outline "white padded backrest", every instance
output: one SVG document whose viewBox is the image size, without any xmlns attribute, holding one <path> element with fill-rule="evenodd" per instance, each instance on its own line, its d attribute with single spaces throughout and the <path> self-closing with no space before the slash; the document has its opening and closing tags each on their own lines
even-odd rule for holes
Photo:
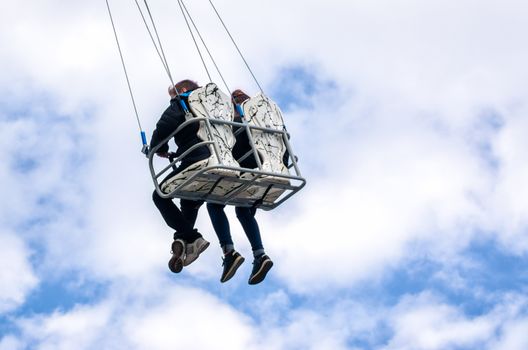
<svg viewBox="0 0 528 350">
<path fill-rule="evenodd" d="M 188 96 L 189 107 L 194 117 L 208 117 L 214 119 L 229 121 L 233 121 L 234 116 L 233 111 L 233 106 L 229 97 L 224 93 L 214 83 L 210 83 L 205 86 L 195 90 Z M 212 135 L 218 145 L 220 156 L 220 163 L 224 165 L 238 167 L 239 165 L 234 159 L 231 152 L 236 140 L 233 134 L 231 126 L 226 124 L 211 124 Z M 200 121 L 200 127 L 197 136 L 204 141 L 209 140 L 205 123 Z M 211 154 L 215 154 L 213 147 L 210 146 Z"/>
<path fill-rule="evenodd" d="M 270 133 L 252 129 L 252 134 L 256 148 L 262 158 L 262 170 L 280 174 L 289 174 L 288 168 L 283 163 L 283 157 L 287 149 L 281 134 L 277 133 Z M 243 102 L 242 107 L 246 121 L 251 125 L 269 128 L 282 131 L 284 128 L 284 124 L 282 114 L 278 106 L 264 94 L 260 93 L 255 96 Z"/>
</svg>

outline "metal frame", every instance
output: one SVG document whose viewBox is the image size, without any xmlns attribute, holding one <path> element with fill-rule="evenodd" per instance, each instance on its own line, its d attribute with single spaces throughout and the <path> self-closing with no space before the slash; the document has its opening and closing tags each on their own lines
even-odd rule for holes
<svg viewBox="0 0 528 350">
<path fill-rule="evenodd" d="M 266 210 L 274 209 L 288 199 L 305 186 L 306 180 L 302 177 L 286 131 L 250 125 L 243 118 L 241 122 L 228 121 L 211 118 L 194 116 L 183 123 L 157 146 L 151 149 L 148 155 L 150 172 L 157 192 L 162 198 L 182 198 L 192 200 L 203 200 L 209 202 L 230 205 L 248 207 L 254 206 Z M 253 154 L 258 165 L 258 169 L 253 169 L 223 165 L 222 160 L 219 156 L 218 145 L 211 131 L 212 124 L 223 124 L 240 127 L 237 133 L 244 129 L 247 133 L 251 150 L 236 161 L 240 161 Z M 252 129 L 270 133 L 281 134 L 284 143 L 288 151 L 290 164 L 289 169 L 293 168 L 296 175 L 288 175 L 264 171 L 256 150 L 251 132 Z M 176 164 L 193 150 L 203 145 L 213 145 L 213 150 L 220 164 L 201 169 L 187 179 L 170 193 L 164 193 L 159 186 L 163 180 L 159 180 L 161 176 L 167 173 L 171 169 L 176 169 Z M 204 122 L 208 139 L 192 146 L 168 165 L 157 173 L 154 167 L 154 156 L 159 148 L 170 141 L 176 134 L 189 124 Z M 222 180 L 241 185 L 223 196 L 212 193 L 214 187 L 207 193 L 196 192 L 183 190 L 187 185 L 191 184 L 195 180 L 205 180 L 217 184 Z M 254 186 L 261 187 L 265 190 L 269 188 L 283 189 L 285 191 L 273 202 L 266 202 L 258 198 L 241 198 L 236 196 L 249 188 Z M 253 175 L 252 179 L 245 179 L 238 177 L 232 177 L 209 173 L 216 169 L 225 169 Z M 274 178 L 285 179 L 289 184 L 273 181 Z"/>
</svg>

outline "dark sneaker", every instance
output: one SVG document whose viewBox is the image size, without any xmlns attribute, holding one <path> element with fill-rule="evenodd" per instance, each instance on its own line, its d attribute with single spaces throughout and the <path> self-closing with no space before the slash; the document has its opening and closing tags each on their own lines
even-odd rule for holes
<svg viewBox="0 0 528 350">
<path fill-rule="evenodd" d="M 178 273 L 182 271 L 183 267 L 184 256 L 185 248 L 185 244 L 183 240 L 179 239 L 176 239 L 172 244 L 172 257 L 169 262 L 168 265 L 169 269 L 174 273 Z"/>
<path fill-rule="evenodd" d="M 187 266 L 193 262 L 198 258 L 200 254 L 206 250 L 210 244 L 210 243 L 201 237 L 199 238 L 198 238 L 193 242 L 186 245 L 185 249 L 186 253 L 185 258 L 183 262 L 183 266 Z"/>
<path fill-rule="evenodd" d="M 264 254 L 254 259 L 253 266 L 251 275 L 248 281 L 249 284 L 252 285 L 257 284 L 261 282 L 265 279 L 266 275 L 273 265 L 273 263 L 267 255 Z"/>
<path fill-rule="evenodd" d="M 220 281 L 223 283 L 227 281 L 233 277 L 237 270 L 244 261 L 245 259 L 237 252 L 233 250 L 225 255 L 223 259 L 223 272 Z"/>
</svg>

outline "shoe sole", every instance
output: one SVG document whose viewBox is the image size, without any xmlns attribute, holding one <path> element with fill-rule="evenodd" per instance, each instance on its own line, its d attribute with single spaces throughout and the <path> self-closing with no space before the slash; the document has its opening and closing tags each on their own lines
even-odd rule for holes
<svg viewBox="0 0 528 350">
<path fill-rule="evenodd" d="M 187 266 L 197 260 L 201 253 L 202 253 L 207 249 L 210 244 L 211 243 L 206 241 L 206 243 L 200 247 L 195 257 L 194 255 L 191 259 L 187 259 L 187 256 L 183 261 L 183 266 Z"/>
<path fill-rule="evenodd" d="M 184 244 L 179 242 L 181 244 L 176 244 L 174 248 L 177 250 L 173 250 L 173 256 L 169 261 L 168 266 L 170 270 L 174 273 L 178 273 L 182 271 L 183 267 Z"/>
<path fill-rule="evenodd" d="M 233 264 L 226 274 L 220 281 L 223 283 L 224 283 L 231 279 L 235 274 L 237 270 L 245 260 L 245 258 L 241 256 L 240 256 L 238 257 L 237 257 Z"/>
<path fill-rule="evenodd" d="M 265 278 L 267 274 L 272 267 L 274 263 L 270 260 L 266 260 L 262 265 L 260 269 L 252 276 L 250 278 L 248 282 L 251 285 L 257 284 L 263 281 Z"/>
</svg>

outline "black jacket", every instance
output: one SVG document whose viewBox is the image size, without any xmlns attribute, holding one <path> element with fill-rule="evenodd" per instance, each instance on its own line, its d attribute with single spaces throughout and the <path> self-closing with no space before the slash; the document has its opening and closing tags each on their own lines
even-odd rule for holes
<svg viewBox="0 0 528 350">
<path fill-rule="evenodd" d="M 232 150 L 232 154 L 237 161 L 239 159 L 252 149 L 251 148 L 248 136 L 245 130 L 236 135 L 236 142 Z M 241 167 L 246 168 L 253 169 L 258 167 L 256 160 L 253 154 L 251 154 L 239 163 Z M 234 122 L 242 122 L 240 115 L 235 107 L 235 113 Z M 236 134 L 240 127 L 235 126 L 232 131 Z"/>
<path fill-rule="evenodd" d="M 251 148 L 248 136 L 246 131 L 242 131 L 236 135 L 236 142 L 232 150 L 233 156 L 237 160 L 246 154 Z M 241 162 L 239 162 L 241 167 L 252 169 L 259 168 L 255 158 L 253 154 L 251 154 Z M 289 152 L 286 150 L 283 156 L 282 162 L 283 160 L 284 165 L 288 166 L 289 162 Z M 237 108 L 235 108 L 234 121 L 237 122 L 243 122 Z M 236 133 L 240 127 L 233 127 L 233 132 Z M 262 162 L 262 156 L 259 154 L 260 161 Z M 289 140 L 289 134 L 288 137 Z"/>
<path fill-rule="evenodd" d="M 157 123 L 150 142 L 150 147 L 154 148 L 162 142 L 182 124 L 186 121 L 185 117 L 185 113 L 180 103 L 179 97 L 171 99 L 169 107 L 165 110 Z M 202 141 L 197 135 L 199 128 L 199 123 L 195 122 L 188 125 L 174 135 L 174 140 L 177 146 L 176 156 L 180 156 L 184 152 L 194 145 Z M 204 145 L 190 152 L 182 161 L 189 162 L 193 162 L 210 157 L 210 152 L 208 147 Z M 169 152 L 169 147 L 166 141 L 156 152 Z M 184 102 L 187 103 L 186 97 L 183 97 Z"/>
</svg>

